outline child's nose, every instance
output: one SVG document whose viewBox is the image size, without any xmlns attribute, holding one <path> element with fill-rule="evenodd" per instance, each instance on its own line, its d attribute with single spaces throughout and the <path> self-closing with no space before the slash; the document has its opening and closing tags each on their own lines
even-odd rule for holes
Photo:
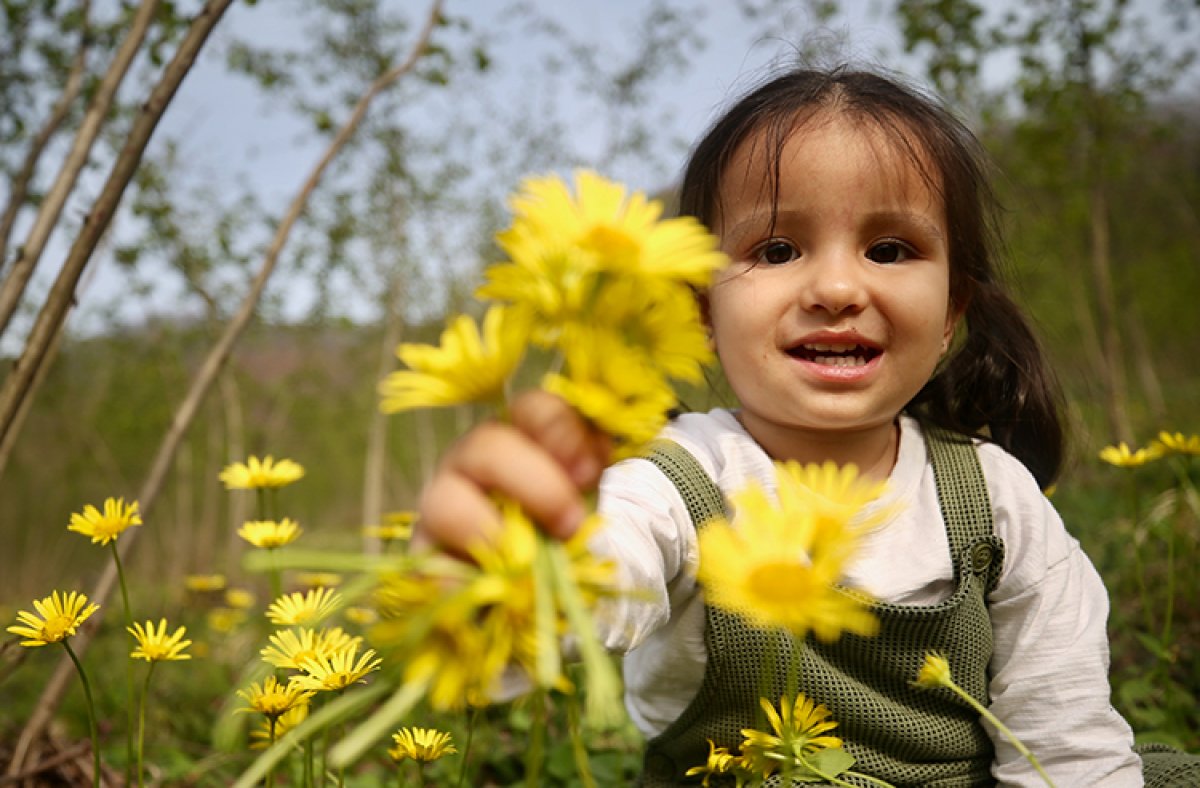
<svg viewBox="0 0 1200 788">
<path fill-rule="evenodd" d="M 847 312 L 857 312 L 865 308 L 868 297 L 863 268 L 856 252 L 848 251 L 833 251 L 810 257 L 805 272 L 805 301 L 810 311 L 824 311 L 835 315 Z"/>
</svg>

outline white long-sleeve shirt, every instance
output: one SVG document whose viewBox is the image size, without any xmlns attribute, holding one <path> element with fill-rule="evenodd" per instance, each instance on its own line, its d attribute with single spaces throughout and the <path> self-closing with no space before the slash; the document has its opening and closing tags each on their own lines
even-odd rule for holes
<svg viewBox="0 0 1200 788">
<path fill-rule="evenodd" d="M 988 598 L 995 650 L 990 665 L 990 709 L 1029 747 L 1059 786 L 1143 786 L 1140 758 L 1131 749 L 1133 738 L 1127 722 L 1110 706 L 1107 593 L 1098 574 L 1026 468 L 1001 448 L 983 442 L 979 455 L 994 510 L 994 532 L 1005 542 L 1005 563 L 999 581 Z M 633 721 L 648 738 L 661 732 L 682 713 L 700 687 L 706 664 L 704 600 L 695 578 L 699 559 L 696 532 L 679 492 L 662 473 L 645 459 L 632 459 L 611 467 L 601 479 L 599 508 L 608 523 L 595 546 L 616 559 L 623 589 L 632 592 L 618 598 L 601 616 L 601 633 L 609 649 L 625 653 L 626 702 Z M 889 518 L 871 532 L 846 571 L 845 583 L 893 604 L 930 605 L 950 596 L 954 581 L 948 541 L 922 433 L 916 421 L 902 416 L 899 449 L 886 494 L 873 505 L 887 508 Z M 727 410 L 676 418 L 663 434 L 691 452 L 726 495 L 753 480 L 772 493 L 775 488 L 772 460 Z M 995 745 L 994 777 L 1003 786 L 1036 786 L 1044 783 L 1006 738 L 987 726 Z"/>
</svg>

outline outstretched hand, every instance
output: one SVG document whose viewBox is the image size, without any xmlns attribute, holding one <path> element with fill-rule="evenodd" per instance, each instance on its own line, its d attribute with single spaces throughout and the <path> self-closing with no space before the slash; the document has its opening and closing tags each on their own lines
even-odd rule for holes
<svg viewBox="0 0 1200 788">
<path fill-rule="evenodd" d="M 442 460 L 422 494 L 413 545 L 417 547 L 435 547 L 463 556 L 471 545 L 493 538 L 500 527 L 500 514 L 489 495 L 496 492 L 515 501 L 547 534 L 560 539 L 571 537 L 587 515 L 583 494 L 595 487 L 611 455 L 611 440 L 593 427 L 562 399 L 543 390 L 532 390 L 519 395 L 510 406 L 510 423 L 491 421 L 474 428 L 453 445 Z"/>
</svg>

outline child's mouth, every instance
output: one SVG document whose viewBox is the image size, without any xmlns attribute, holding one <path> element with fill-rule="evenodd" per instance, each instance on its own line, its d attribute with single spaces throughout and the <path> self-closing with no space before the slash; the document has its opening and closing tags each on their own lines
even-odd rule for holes
<svg viewBox="0 0 1200 788">
<path fill-rule="evenodd" d="M 820 365 L 834 367 L 863 367 L 880 354 L 880 350 L 860 344 L 816 343 L 806 343 L 789 349 L 788 352 L 792 357 Z"/>
</svg>

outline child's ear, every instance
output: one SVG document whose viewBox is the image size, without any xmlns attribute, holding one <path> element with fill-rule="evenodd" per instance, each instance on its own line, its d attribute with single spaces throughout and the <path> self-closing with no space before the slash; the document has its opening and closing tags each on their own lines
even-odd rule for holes
<svg viewBox="0 0 1200 788">
<path fill-rule="evenodd" d="M 943 333 L 941 348 L 941 355 L 945 356 L 950 348 L 959 324 L 964 316 L 966 309 L 966 305 L 959 305 L 952 302 L 948 311 Z"/>
</svg>

